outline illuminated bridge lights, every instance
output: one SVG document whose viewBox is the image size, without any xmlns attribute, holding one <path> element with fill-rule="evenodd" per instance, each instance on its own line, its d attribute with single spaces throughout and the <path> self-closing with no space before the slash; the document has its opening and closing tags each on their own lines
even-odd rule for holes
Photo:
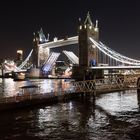
<svg viewBox="0 0 140 140">
<path fill-rule="evenodd" d="M 98 42 L 93 39 L 94 38 L 89 37 L 89 39 L 93 44 L 92 46 L 96 47 L 95 46 L 102 52 L 102 53 L 110 58 L 112 58 L 114 60 L 123 64 L 132 65 L 139 66 L 140 64 L 140 60 L 133 59 L 120 54 L 120 53 L 117 52 L 108 47 L 101 42 Z M 71 37 L 66 40 L 63 39 L 59 40 L 55 41 L 57 42 L 52 41 L 54 42 L 49 42 L 42 44 L 38 45 L 40 46 L 49 48 L 53 48 L 57 47 L 64 46 L 72 44 L 77 44 L 78 42 L 78 36 L 73 36 L 75 37 Z M 74 54 L 72 57 L 77 61 L 76 59 L 78 58 L 74 58 Z"/>
</svg>

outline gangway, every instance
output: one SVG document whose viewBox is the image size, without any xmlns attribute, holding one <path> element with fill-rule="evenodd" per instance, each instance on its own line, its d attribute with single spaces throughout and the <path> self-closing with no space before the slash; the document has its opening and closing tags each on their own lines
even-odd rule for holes
<svg viewBox="0 0 140 140">
<path fill-rule="evenodd" d="M 43 72 L 47 73 L 52 70 L 53 66 L 53 65 L 56 61 L 58 58 L 60 54 L 61 53 L 52 52 L 44 64 L 42 68 Z"/>
<path fill-rule="evenodd" d="M 139 75 L 135 74 L 137 75 L 131 74 L 133 75 L 119 75 L 107 76 L 103 78 L 99 79 L 88 80 L 80 81 L 76 81 L 72 82 L 73 87 L 75 88 L 75 92 L 103 92 L 108 91 L 106 92 L 112 91 L 132 89 L 137 89 L 137 83 Z"/>
<path fill-rule="evenodd" d="M 73 52 L 64 50 L 63 52 L 69 59 L 73 64 L 79 64 L 79 59 Z"/>
</svg>

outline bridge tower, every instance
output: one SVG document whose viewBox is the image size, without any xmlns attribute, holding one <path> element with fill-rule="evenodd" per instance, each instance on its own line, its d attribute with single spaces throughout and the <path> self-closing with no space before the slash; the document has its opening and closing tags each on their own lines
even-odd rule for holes
<svg viewBox="0 0 140 140">
<path fill-rule="evenodd" d="M 33 48 L 34 46 L 33 55 L 33 66 L 34 68 L 38 68 L 39 66 L 39 45 L 38 47 L 39 43 L 39 35 L 35 33 L 34 32 L 33 43 Z"/>
<path fill-rule="evenodd" d="M 96 21 L 95 27 L 90 17 L 90 15 L 88 11 L 87 16 L 84 22 L 85 23 L 80 23 L 78 31 L 78 35 L 79 49 L 79 66 L 82 67 L 87 67 L 87 68 L 91 66 L 95 66 L 98 65 L 98 49 L 89 41 L 89 37 L 91 37 L 95 39 L 97 41 L 99 40 L 99 36 L 98 21 Z"/>
<path fill-rule="evenodd" d="M 98 22 L 96 19 L 96 24 L 94 25 L 91 19 L 89 12 L 88 11 L 86 18 L 84 22 L 81 22 L 81 19 L 78 29 L 78 35 L 79 51 L 79 66 L 74 66 L 73 69 L 73 78 L 78 77 L 76 78 L 81 80 L 81 79 L 85 78 L 85 74 L 86 76 L 88 72 L 89 74 L 89 67 L 96 66 L 98 65 L 98 50 L 95 45 L 94 45 L 90 42 L 89 37 L 91 37 L 95 40 L 98 41 L 99 39 L 99 33 Z M 91 72 L 92 74 L 94 73 L 92 72 Z M 91 74 L 90 75 L 91 77 Z"/>
<path fill-rule="evenodd" d="M 45 33 L 44 35 L 43 30 L 41 27 L 40 31 L 39 31 L 36 33 L 34 33 L 33 42 L 34 51 L 33 54 L 33 64 L 35 68 L 40 68 L 42 66 L 41 63 L 41 59 L 43 56 L 42 57 L 40 53 L 41 51 L 41 47 L 38 45 L 45 43 L 49 41 L 49 33 L 47 39 L 46 38 Z M 49 54 L 49 49 L 46 53 L 46 51 L 43 53 Z"/>
</svg>

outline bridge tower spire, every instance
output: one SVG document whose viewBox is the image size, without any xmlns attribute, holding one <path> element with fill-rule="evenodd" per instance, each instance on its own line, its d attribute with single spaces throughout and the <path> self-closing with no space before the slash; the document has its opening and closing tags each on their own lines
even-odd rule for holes
<svg viewBox="0 0 140 140">
<path fill-rule="evenodd" d="M 79 33 L 78 31 L 79 40 L 78 38 L 79 44 L 79 66 L 87 67 L 94 66 L 98 64 L 98 52 L 97 48 L 90 43 L 89 38 L 90 37 L 94 38 L 97 42 L 99 38 L 99 36 L 98 21 L 96 21 L 95 27 L 91 19 L 89 12 L 88 11 L 87 16 L 84 22 L 85 23 L 82 23 L 79 27 Z"/>
</svg>

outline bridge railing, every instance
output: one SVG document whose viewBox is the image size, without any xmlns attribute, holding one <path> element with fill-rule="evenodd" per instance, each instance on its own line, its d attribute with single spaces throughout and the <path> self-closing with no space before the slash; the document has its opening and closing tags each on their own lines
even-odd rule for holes
<svg viewBox="0 0 140 140">
<path fill-rule="evenodd" d="M 133 88 L 137 88 L 137 80 L 139 76 L 137 75 L 117 75 L 113 76 L 105 76 L 104 78 L 100 79 L 88 80 L 82 81 L 78 81 L 72 82 L 73 87 L 74 85 L 75 91 L 76 92 L 86 92 L 99 91 L 103 92 L 102 91 L 120 90 Z"/>
</svg>

